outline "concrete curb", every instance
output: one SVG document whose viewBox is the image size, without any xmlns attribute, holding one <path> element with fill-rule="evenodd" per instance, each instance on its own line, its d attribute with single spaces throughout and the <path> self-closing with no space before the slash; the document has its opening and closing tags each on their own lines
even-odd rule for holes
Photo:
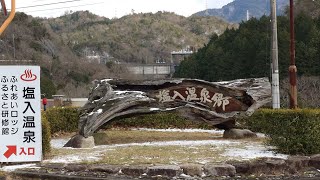
<svg viewBox="0 0 320 180">
<path fill-rule="evenodd" d="M 209 163 L 204 165 L 196 164 L 168 165 L 155 165 L 151 166 L 144 165 L 126 166 L 102 164 L 91 165 L 81 164 L 42 164 L 39 168 L 29 169 L 17 170 L 8 174 L 6 178 L 0 177 L 0 180 L 24 179 L 37 180 L 44 179 L 71 180 L 75 179 L 79 180 L 86 179 L 90 180 L 111 179 L 133 179 L 131 178 L 148 179 L 152 178 L 161 179 L 206 179 L 222 177 L 226 179 L 231 178 L 229 179 L 235 178 L 239 179 L 247 177 L 289 177 L 309 178 L 316 177 L 320 180 L 320 173 L 318 169 L 320 166 L 320 155 L 315 155 L 310 157 L 304 156 L 290 156 L 287 160 L 276 158 L 263 158 L 252 161 L 240 162 L 230 162 L 217 164 Z"/>
</svg>

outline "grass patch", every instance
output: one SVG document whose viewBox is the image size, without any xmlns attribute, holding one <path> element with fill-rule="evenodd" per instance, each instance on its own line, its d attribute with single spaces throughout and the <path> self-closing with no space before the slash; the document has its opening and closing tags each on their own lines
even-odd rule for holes
<svg viewBox="0 0 320 180">
<path fill-rule="evenodd" d="M 225 157 L 219 155 L 224 152 L 224 147 L 220 146 L 196 146 L 192 147 L 178 146 L 166 146 L 162 147 L 154 146 L 133 146 L 129 148 L 125 147 L 119 148 L 105 152 L 103 158 L 98 162 L 102 163 L 113 164 L 133 165 L 144 164 L 171 164 L 194 163 L 200 163 L 210 161 L 221 162 L 225 160 Z"/>
<path fill-rule="evenodd" d="M 108 130 L 106 131 L 105 131 L 94 134 L 95 142 L 96 146 L 97 145 L 116 144 L 137 143 L 157 141 L 165 141 L 186 140 L 210 140 L 214 139 L 221 138 L 222 134 L 217 134 L 202 132 L 167 132 L 151 131 L 147 131 L 125 130 Z"/>
<path fill-rule="evenodd" d="M 81 162 L 86 164 L 99 163 L 103 163 L 117 165 L 133 165 L 144 164 L 148 165 L 159 164 L 171 164 L 194 163 L 202 164 L 209 163 L 216 163 L 225 162 L 231 160 L 240 161 L 242 157 L 233 157 L 223 156 L 224 152 L 229 149 L 244 149 L 248 146 L 261 146 L 264 142 L 264 138 L 257 138 L 255 139 L 234 140 L 233 143 L 228 144 L 222 143 L 223 144 L 216 143 L 208 145 L 191 145 L 187 146 L 177 145 L 163 145 L 159 146 L 139 145 L 116 145 L 98 146 L 93 149 L 72 149 L 68 148 L 56 149 L 53 148 L 52 154 L 63 159 L 67 156 L 89 157 L 92 156 L 100 158 L 96 161 L 91 161 L 85 160 Z M 118 144 L 157 141 L 188 140 L 194 141 L 201 140 L 219 140 L 224 141 L 221 136 L 221 134 L 215 134 L 203 132 L 166 132 L 123 130 L 113 130 L 105 132 L 109 144 Z"/>
</svg>

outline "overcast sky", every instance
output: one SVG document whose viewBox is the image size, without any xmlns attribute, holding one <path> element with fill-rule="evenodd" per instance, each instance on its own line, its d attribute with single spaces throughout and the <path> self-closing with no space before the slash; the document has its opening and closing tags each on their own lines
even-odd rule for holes
<svg viewBox="0 0 320 180">
<path fill-rule="evenodd" d="M 206 0 L 16 0 L 16 5 L 17 11 L 22 11 L 28 14 L 33 16 L 48 17 L 55 17 L 63 15 L 66 11 L 70 10 L 74 11 L 83 10 L 88 10 L 93 13 L 98 15 L 103 16 L 110 18 L 118 17 L 132 13 L 132 9 L 136 13 L 141 13 L 163 11 L 175 12 L 177 14 L 185 16 L 189 16 L 196 12 L 206 9 Z M 207 0 L 207 4 L 208 8 L 220 8 L 225 5 L 233 1 L 234 0 Z M 8 9 L 12 8 L 10 4 L 11 0 L 5 0 Z M 37 7 L 30 7 L 35 6 Z"/>
</svg>

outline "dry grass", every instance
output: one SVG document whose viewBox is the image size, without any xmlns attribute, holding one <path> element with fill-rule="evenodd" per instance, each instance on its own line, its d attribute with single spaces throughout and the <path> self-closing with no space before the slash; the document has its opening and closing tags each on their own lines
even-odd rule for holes
<svg viewBox="0 0 320 180">
<path fill-rule="evenodd" d="M 195 147 L 175 146 L 167 146 L 163 147 L 151 146 L 135 146 L 133 147 L 119 148 L 112 150 L 107 150 L 102 158 L 99 162 L 110 164 L 134 165 L 137 164 L 170 164 L 193 163 L 200 163 L 209 161 L 220 162 L 224 161 L 225 158 L 219 155 L 224 152 L 224 147 L 202 146 Z"/>
<path fill-rule="evenodd" d="M 139 143 L 145 142 L 164 141 L 187 140 L 208 140 L 219 139 L 221 138 L 221 134 L 216 134 L 200 132 L 168 132 L 146 131 L 124 130 L 106 130 L 108 131 L 100 132 L 94 135 L 96 145 L 116 144 Z"/>
<path fill-rule="evenodd" d="M 99 161 L 91 162 L 82 162 L 85 163 L 103 163 L 119 165 L 153 164 L 170 164 L 193 163 L 197 163 L 202 164 L 210 162 L 224 162 L 230 160 L 241 160 L 241 157 L 231 157 L 223 156 L 223 153 L 228 149 L 240 148 L 240 149 L 244 148 L 248 145 L 255 146 L 261 145 L 264 139 L 259 138 L 255 139 L 250 139 L 240 140 L 236 143 L 219 145 L 215 144 L 210 145 L 186 146 L 171 145 L 165 146 L 136 146 L 132 145 L 118 146 L 111 145 L 99 147 L 94 149 L 69 149 L 65 148 L 61 149 L 53 149 L 53 156 L 76 155 L 80 157 L 85 156 L 90 156 L 94 150 L 100 159 Z M 215 134 L 198 132 L 194 133 L 182 132 L 166 132 L 132 131 L 121 131 L 113 130 L 103 133 L 108 140 L 108 144 L 118 144 L 140 142 L 179 140 L 223 140 L 220 135 Z"/>
</svg>

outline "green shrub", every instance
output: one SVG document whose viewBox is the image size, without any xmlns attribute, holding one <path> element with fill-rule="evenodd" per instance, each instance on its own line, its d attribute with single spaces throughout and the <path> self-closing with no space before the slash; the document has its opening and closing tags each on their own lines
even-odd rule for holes
<svg viewBox="0 0 320 180">
<path fill-rule="evenodd" d="M 56 108 L 49 108 L 45 113 L 45 115 L 49 122 L 50 123 L 51 131 L 52 134 L 60 132 L 74 132 L 78 130 L 79 113 L 78 108 L 72 107 L 60 107 Z"/>
<path fill-rule="evenodd" d="M 183 118 L 178 115 L 179 114 L 173 113 L 156 113 L 154 114 L 148 114 L 131 117 L 130 118 L 118 119 L 113 120 L 113 122 L 107 124 L 105 128 L 112 128 L 116 127 L 125 128 L 133 128 L 131 127 L 138 128 L 182 128 L 180 129 L 189 128 L 198 128 L 207 129 L 211 127 L 207 123 L 194 121 Z"/>
<path fill-rule="evenodd" d="M 41 118 L 42 128 L 42 153 L 44 158 L 46 158 L 49 154 L 50 156 L 51 148 L 50 142 L 51 140 L 51 136 L 50 125 L 45 115 L 46 114 L 42 112 Z"/>
<path fill-rule="evenodd" d="M 245 124 L 248 128 L 254 131 L 259 132 L 263 132 L 271 138 L 268 141 L 269 144 L 277 147 L 278 151 L 282 153 L 293 154 L 302 154 L 306 155 L 320 153 L 320 110 L 301 109 L 297 110 L 280 110 L 262 109 L 253 114 L 252 116 L 246 119 Z"/>
</svg>

